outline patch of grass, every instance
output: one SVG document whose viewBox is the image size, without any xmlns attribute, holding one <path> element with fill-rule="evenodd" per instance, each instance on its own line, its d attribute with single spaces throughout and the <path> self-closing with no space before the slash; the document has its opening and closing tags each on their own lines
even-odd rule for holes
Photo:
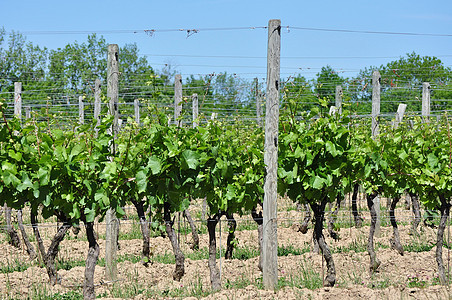
<svg viewBox="0 0 452 300">
<path fill-rule="evenodd" d="M 362 275 L 366 273 L 361 272 L 357 272 L 354 270 L 351 272 L 347 272 L 347 276 L 349 281 L 353 284 L 357 285 L 361 285 L 364 284 L 364 279 L 363 281 Z M 346 285 L 347 284 L 344 284 L 344 288 Z"/>
<path fill-rule="evenodd" d="M 289 254 L 296 255 L 301 255 L 305 253 L 307 253 L 311 251 L 310 247 L 308 244 L 303 248 L 302 249 L 296 248 L 292 245 L 288 245 L 278 246 L 277 253 L 278 256 L 288 256 Z"/>
<path fill-rule="evenodd" d="M 22 261 L 16 258 L 11 261 L 7 260 L 9 261 L 5 264 L 0 265 L 0 273 L 6 274 L 4 273 L 22 272 L 32 266 L 32 264 L 30 262 Z"/>
<path fill-rule="evenodd" d="M 235 247 L 233 253 L 232 258 L 234 259 L 245 260 L 259 256 L 260 254 L 258 249 L 249 247 Z M 171 252 L 166 252 L 163 254 L 156 254 L 151 257 L 151 261 L 160 263 L 169 264 L 174 264 L 175 262 L 174 254 Z M 205 260 L 209 258 L 209 253 L 208 248 L 202 248 L 193 252 L 185 253 L 185 258 L 193 260 Z M 217 249 L 216 258 L 219 259 L 220 255 L 219 249 Z M 224 247 L 221 254 L 224 258 L 225 251 Z"/>
<path fill-rule="evenodd" d="M 69 270 L 75 267 L 85 266 L 85 263 L 87 263 L 83 260 L 76 260 L 69 258 L 61 258 L 56 260 L 56 266 L 57 270 Z"/>
<path fill-rule="evenodd" d="M 389 287 L 393 285 L 389 278 L 385 278 L 377 280 L 373 278 L 372 278 L 370 282 L 367 285 L 368 288 L 375 289 L 384 289 Z"/>
<path fill-rule="evenodd" d="M 81 232 L 76 235 L 73 234 L 68 231 L 66 234 L 64 239 L 66 240 L 73 241 L 71 240 L 80 241 L 87 241 L 87 237 L 86 234 Z M 105 237 L 104 235 L 103 237 Z M 100 235 L 99 236 L 100 238 Z"/>
<path fill-rule="evenodd" d="M 250 278 L 250 276 L 245 275 L 242 273 L 239 278 L 238 278 L 234 280 L 227 279 L 225 283 L 224 284 L 224 288 L 227 289 L 242 289 L 250 285 L 254 284 Z"/>
<path fill-rule="evenodd" d="M 47 289 L 45 285 L 38 284 L 40 285 L 32 285 L 32 287 L 28 290 L 30 291 L 28 295 L 27 299 L 34 300 L 74 300 L 83 299 L 83 296 L 82 291 L 76 290 L 69 291 L 65 293 L 59 293 L 61 292 L 53 293 L 53 294 L 49 291 Z"/>
<path fill-rule="evenodd" d="M 246 260 L 251 258 L 258 257 L 260 254 L 258 249 L 257 248 L 245 247 L 236 247 L 233 252 L 232 257 L 233 259 Z"/>
<path fill-rule="evenodd" d="M 350 244 L 343 246 L 332 247 L 331 250 L 332 253 L 348 253 L 352 251 L 356 253 L 360 253 L 368 251 L 367 250 L 367 240 L 363 237 L 365 236 L 361 236 L 357 239 L 352 241 Z M 390 247 L 387 245 L 379 243 L 381 242 L 377 242 L 374 244 L 375 250 L 380 249 L 387 249 Z"/>
<path fill-rule="evenodd" d="M 432 243 L 426 241 L 422 241 L 416 240 L 411 243 L 406 245 L 403 245 L 404 251 L 409 252 L 427 252 L 431 250 L 435 245 L 436 244 Z"/>
<path fill-rule="evenodd" d="M 210 287 L 204 287 L 202 279 L 198 274 L 196 277 L 195 281 L 190 282 L 187 286 L 180 284 L 180 287 L 173 289 L 160 290 L 156 289 L 149 289 L 145 291 L 144 295 L 145 297 L 154 299 L 157 298 L 179 298 L 194 297 L 199 298 L 208 296 L 212 293 Z"/>
<path fill-rule="evenodd" d="M 118 256 L 116 261 L 119 263 L 127 261 L 134 263 L 142 262 L 141 261 L 141 256 L 137 255 L 129 254 L 123 254 L 125 255 L 120 255 Z M 97 265 L 101 267 L 105 267 L 105 258 L 102 258 L 98 260 Z"/>
<path fill-rule="evenodd" d="M 132 222 L 131 228 L 129 231 L 125 232 L 122 232 L 120 229 L 118 239 L 121 240 L 127 240 L 142 239 L 142 235 L 141 228 L 139 223 L 134 222 L 133 224 Z"/>
<path fill-rule="evenodd" d="M 320 272 L 314 268 L 311 264 L 305 260 L 299 264 L 299 272 L 298 274 L 280 277 L 278 280 L 278 288 L 289 287 L 305 288 L 313 290 L 323 287 L 323 281 Z"/>
<path fill-rule="evenodd" d="M 409 275 L 407 279 L 407 286 L 410 288 L 423 288 L 427 286 L 428 282 L 418 277 L 418 275 Z"/>
<path fill-rule="evenodd" d="M 232 258 L 234 259 L 245 260 L 260 256 L 258 248 L 248 247 L 235 247 L 233 253 Z M 288 256 L 289 254 L 296 255 L 301 255 L 310 252 L 310 246 L 308 245 L 304 248 L 300 249 L 296 248 L 292 245 L 282 246 L 278 247 L 278 256 Z M 175 262 L 174 254 L 171 252 L 167 252 L 164 254 L 158 254 L 151 257 L 151 261 L 167 264 L 174 264 Z M 208 248 L 202 248 L 196 251 L 187 253 L 186 252 L 185 257 L 194 260 L 201 260 L 208 259 L 209 255 Z M 220 254 L 219 249 L 217 249 L 216 259 L 220 259 Z M 223 258 L 226 249 L 223 248 L 221 255 Z"/>
<path fill-rule="evenodd" d="M 127 284 L 119 283 L 114 283 L 110 286 L 108 286 L 109 291 L 109 295 L 102 295 L 102 297 L 106 297 L 126 299 L 130 299 L 142 294 L 146 291 L 146 287 L 142 284 L 137 281 L 139 276 L 136 270 L 133 274 L 129 273 L 127 275 Z"/>
<path fill-rule="evenodd" d="M 175 262 L 175 258 L 173 253 L 171 252 L 165 252 L 165 254 L 157 254 L 150 257 L 150 261 L 152 262 L 156 262 L 166 264 L 174 264 Z M 186 255 L 186 258 L 194 259 L 190 257 Z"/>
<path fill-rule="evenodd" d="M 239 221 L 237 222 L 237 226 L 236 231 L 246 231 L 257 230 L 258 228 L 258 226 L 256 222 L 254 221 L 244 220 L 246 221 Z"/>
<path fill-rule="evenodd" d="M 332 247 L 331 250 L 332 253 L 347 253 L 353 251 L 356 253 L 359 253 L 367 251 L 367 242 L 365 242 L 359 238 L 357 239 L 352 241 L 350 244 L 343 246 Z"/>
</svg>

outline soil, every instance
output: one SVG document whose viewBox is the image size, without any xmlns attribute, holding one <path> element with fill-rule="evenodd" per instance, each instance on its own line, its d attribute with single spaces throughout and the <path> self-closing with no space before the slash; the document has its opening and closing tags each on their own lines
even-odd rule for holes
<svg viewBox="0 0 452 300">
<path fill-rule="evenodd" d="M 105 268 L 97 265 L 95 273 L 96 295 L 112 297 L 140 299 L 155 298 L 177 298 L 190 295 L 187 299 L 382 299 L 447 299 L 451 297 L 450 286 L 441 286 L 436 283 L 437 264 L 435 258 L 435 247 L 428 251 L 418 252 L 408 251 L 402 256 L 390 248 L 389 240 L 392 236 L 392 228 L 388 225 L 382 226 L 380 237 L 375 238 L 377 256 L 381 262 L 378 273 L 371 275 L 369 271 L 369 258 L 366 248 L 369 226 L 344 228 L 339 231 L 340 239 L 336 241 L 330 238 L 324 229 L 327 244 L 332 250 L 337 272 L 337 281 L 335 287 L 310 289 L 304 287 L 307 283 L 322 280 L 327 271 L 321 255 L 308 251 L 312 246 L 312 224 L 307 234 L 299 233 L 297 224 L 302 220 L 303 214 L 295 210 L 285 211 L 283 207 L 278 215 L 278 243 L 280 247 L 303 250 L 307 253 L 278 257 L 279 277 L 281 281 L 296 282 L 305 275 L 305 285 L 293 284 L 298 287 L 284 287 L 275 291 L 263 290 L 260 284 L 262 275 L 258 268 L 258 257 L 245 260 L 216 260 L 220 267 L 223 289 L 217 293 L 209 294 L 210 285 L 207 259 L 193 260 L 185 258 L 185 275 L 180 282 L 172 281 L 173 264 L 151 262 L 147 268 L 139 262 L 135 263 L 128 261 L 118 263 L 118 282 L 105 282 Z M 25 298 L 42 293 L 49 295 L 57 293 L 63 294 L 75 291 L 81 294 L 84 277 L 84 266 L 74 267 L 69 270 L 62 269 L 57 272 L 62 278 L 61 284 L 53 286 L 49 284 L 46 270 L 29 261 L 25 248 L 20 250 L 6 243 L 6 233 L 1 233 L 0 256 L 0 266 L 15 265 L 19 263 L 34 265 L 21 272 L 0 273 L 0 294 L 6 298 Z M 418 237 L 410 235 L 409 218 L 412 214 L 399 208 L 396 214 L 405 224 L 399 226 L 402 245 L 411 245 L 413 249 L 417 245 L 433 244 L 436 240 L 436 230 L 422 226 Z M 60 245 L 59 260 L 66 261 L 72 260 L 85 261 L 88 249 L 88 241 L 76 240 L 72 232 Z M 257 230 L 242 230 L 236 232 L 238 247 L 257 249 L 258 245 Z M 140 256 L 143 242 L 139 238 L 120 241 L 119 257 L 127 255 Z M 155 237 L 151 239 L 151 249 L 153 256 L 171 253 L 171 244 L 167 238 Z M 130 219 L 121 222 L 121 232 L 127 233 L 139 229 L 139 223 Z M 101 250 L 99 259 L 105 258 L 105 240 L 101 239 L 105 228 L 101 222 L 95 229 L 101 236 L 98 242 Z M 193 252 L 190 247 L 191 236 L 180 234 L 181 248 L 185 254 Z M 221 236 L 218 231 L 217 241 L 225 250 L 227 235 L 227 223 L 223 218 Z M 46 246 L 50 245 L 50 238 L 56 231 L 56 224 L 43 228 Z M 200 249 L 208 249 L 208 237 L 206 232 L 200 235 Z M 239 225 L 244 222 L 254 225 L 249 215 L 236 219 Z M 444 248 L 444 260 L 446 268 L 450 265 L 450 252 Z M 81 240 L 84 236 L 83 230 L 78 235 Z M 368 219 L 368 212 L 361 215 Z M 132 298 L 130 294 L 132 290 L 136 290 Z M 30 237 L 32 229 L 27 227 Z M 195 208 L 192 215 L 197 216 Z M 144 290 L 153 292 L 147 294 Z"/>
</svg>

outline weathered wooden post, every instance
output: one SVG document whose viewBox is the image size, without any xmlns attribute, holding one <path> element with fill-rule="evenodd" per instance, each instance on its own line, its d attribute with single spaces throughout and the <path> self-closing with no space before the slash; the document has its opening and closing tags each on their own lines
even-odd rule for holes
<svg viewBox="0 0 452 300">
<path fill-rule="evenodd" d="M 379 124 L 380 106 L 381 84 L 381 74 L 377 70 L 373 72 L 372 81 L 372 123 L 371 132 L 373 137 L 379 136 Z M 381 232 L 380 228 L 381 224 L 380 209 L 380 195 L 377 195 L 373 200 L 376 213 L 376 217 L 375 236 L 379 237 Z"/>
<path fill-rule="evenodd" d="M 264 188 L 263 219 L 263 242 L 262 246 L 263 268 L 263 284 L 265 289 L 276 289 L 278 280 L 277 255 L 277 172 L 278 146 L 279 101 L 280 73 L 280 64 L 281 22 L 278 18 L 269 21 L 268 30 L 267 74 L 267 93 L 266 106 L 265 129 L 265 145 L 264 160 L 266 167 L 266 174 Z"/>
<path fill-rule="evenodd" d="M 31 107 L 29 106 L 25 106 L 25 115 L 26 119 L 30 119 L 31 117 Z"/>
<path fill-rule="evenodd" d="M 377 136 L 379 133 L 379 127 L 378 120 L 380 113 L 380 105 L 381 83 L 381 76 L 378 70 L 373 72 L 372 81 L 372 119 L 371 131 L 373 137 Z"/>
<path fill-rule="evenodd" d="M 395 118 L 394 125 L 395 130 L 402 121 L 406 110 L 407 105 L 402 103 L 400 103 L 398 107 L 398 109 Z"/>
<path fill-rule="evenodd" d="M 15 82 L 14 85 L 14 115 L 18 117 L 20 120 L 22 117 L 22 96 L 21 98 L 22 90 L 22 83 L 20 82 Z"/>
<path fill-rule="evenodd" d="M 429 122 L 429 118 L 431 113 L 430 107 L 431 103 L 430 97 L 431 91 L 431 87 L 429 83 L 428 82 L 424 82 L 422 86 L 423 87 L 422 92 L 422 118 L 424 122 Z"/>
<path fill-rule="evenodd" d="M 108 46 L 107 69 L 107 97 L 109 100 L 109 114 L 114 115 L 112 130 L 112 134 L 115 140 L 119 130 L 118 122 L 119 116 L 118 105 L 119 91 L 118 87 L 119 75 L 119 50 L 117 44 L 111 44 Z M 119 221 L 116 216 L 115 210 L 111 207 L 106 214 L 106 253 L 105 257 L 106 263 L 106 271 L 105 275 L 107 280 L 117 280 L 117 251 L 119 227 Z M 112 148 L 112 154 L 115 155 L 115 146 L 113 143 Z"/>
<path fill-rule="evenodd" d="M 140 123 L 140 103 L 138 99 L 135 99 L 134 102 L 134 115 L 135 121 L 138 125 L 139 127 Z"/>
<path fill-rule="evenodd" d="M 342 102 L 343 90 L 341 85 L 337 85 L 339 86 L 336 86 L 335 97 L 335 106 L 337 111 L 339 115 L 342 114 Z"/>
<path fill-rule="evenodd" d="M 82 125 L 84 124 L 84 109 L 83 96 L 79 96 L 79 124 Z"/>
<path fill-rule="evenodd" d="M 97 125 L 101 124 L 100 123 L 101 102 L 101 83 L 100 79 L 96 79 L 95 81 L 94 92 L 94 119 L 97 120 Z"/>
<path fill-rule="evenodd" d="M 192 110 L 193 124 L 193 128 L 195 128 L 199 125 L 198 122 L 198 94 L 196 93 L 195 92 L 192 96 Z"/>
<path fill-rule="evenodd" d="M 174 94 L 174 121 L 177 126 L 181 126 L 182 122 L 181 118 L 182 110 L 182 78 L 180 74 L 175 75 Z"/>
</svg>

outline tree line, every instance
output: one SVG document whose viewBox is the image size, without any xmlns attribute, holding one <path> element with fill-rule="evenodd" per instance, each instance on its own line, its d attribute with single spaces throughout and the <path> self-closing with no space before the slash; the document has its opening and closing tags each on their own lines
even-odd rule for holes
<svg viewBox="0 0 452 300">
<path fill-rule="evenodd" d="M 400 101 L 407 103 L 407 112 L 417 112 L 421 110 L 422 82 L 429 82 L 432 89 L 432 111 L 448 110 L 452 105 L 452 69 L 444 64 L 439 58 L 432 56 L 421 56 L 413 52 L 389 62 L 385 65 L 365 67 L 352 77 L 344 77 L 330 65 L 323 66 L 313 79 L 308 79 L 300 74 L 283 79 L 281 105 L 283 106 L 289 101 L 295 101 L 299 111 L 309 111 L 322 100 L 334 105 L 335 91 L 337 85 L 342 85 L 344 93 L 343 100 L 351 104 L 350 110 L 357 114 L 368 114 L 371 109 L 371 77 L 373 70 L 379 70 L 382 76 L 381 113 L 394 113 Z M 80 95 L 93 95 L 94 80 L 99 79 L 106 83 L 106 71 L 107 43 L 104 37 L 91 33 L 84 42 L 73 41 L 62 48 L 50 49 L 28 42 L 21 33 L 13 32 L 8 35 L 4 29 L 0 29 L 0 94 L 4 98 L 12 98 L 11 94 L 14 90 L 14 82 L 23 82 L 24 92 L 22 97 L 24 101 L 40 103 L 47 102 L 54 104 L 66 103 Z M 173 79 L 176 71 L 170 64 L 159 70 L 154 69 L 145 56 L 140 55 L 138 46 L 134 43 L 120 46 L 120 102 L 131 102 L 139 97 L 155 104 L 170 105 L 174 96 Z M 233 74 L 224 72 L 216 74 L 191 75 L 184 79 L 187 97 L 194 93 L 199 95 L 201 108 L 221 110 L 225 114 L 232 114 L 240 110 L 240 115 L 255 115 L 256 99 L 264 90 L 263 84 L 239 78 Z"/>
</svg>

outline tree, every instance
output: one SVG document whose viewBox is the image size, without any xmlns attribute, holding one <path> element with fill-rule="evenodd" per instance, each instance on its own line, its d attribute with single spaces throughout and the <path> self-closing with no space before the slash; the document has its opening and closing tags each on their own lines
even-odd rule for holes
<svg viewBox="0 0 452 300">
<path fill-rule="evenodd" d="M 319 98 L 328 100 L 329 103 L 334 103 L 335 98 L 336 86 L 342 84 L 346 81 L 341 77 L 338 74 L 331 66 L 327 65 L 326 67 L 322 67 L 321 71 L 317 75 L 315 82 L 315 86 L 314 90 Z"/>
<path fill-rule="evenodd" d="M 370 67 L 360 71 L 357 77 L 350 80 L 349 89 L 352 95 L 352 102 L 359 103 L 355 108 L 360 112 L 369 113 L 371 105 L 372 85 L 372 74 L 374 70 L 379 70 L 381 75 L 381 113 L 391 113 L 396 112 L 399 102 L 406 102 L 408 111 L 417 112 L 421 111 L 422 85 L 423 82 L 429 82 L 432 88 L 432 100 L 434 108 L 443 110 L 451 107 L 448 101 L 442 101 L 439 99 L 450 99 L 452 95 L 451 89 L 452 71 L 451 67 L 445 67 L 442 61 L 436 57 L 432 56 L 421 56 L 413 52 L 407 54 L 399 59 L 388 63 L 379 67 Z"/>
<path fill-rule="evenodd" d="M 309 82 L 304 76 L 298 75 L 285 83 L 282 88 L 283 100 L 283 106 L 286 112 L 290 115 L 296 114 L 299 112 L 303 112 L 310 111 L 318 105 L 317 98 L 313 91 L 313 87 L 311 82 Z M 289 110 L 293 109 L 293 111 Z"/>
<path fill-rule="evenodd" d="M 150 81 L 151 76 L 155 76 L 155 72 L 149 64 L 146 58 L 139 56 L 139 50 L 135 42 L 132 44 L 127 44 L 120 48 L 119 52 L 120 58 L 119 70 L 120 72 L 120 98 L 125 102 L 133 102 L 134 99 L 148 97 L 153 94 L 153 86 L 147 85 L 145 84 Z"/>
<path fill-rule="evenodd" d="M 10 92 L 14 91 L 14 83 L 19 81 L 24 83 L 24 90 L 42 90 L 46 85 L 45 81 L 46 64 L 48 53 L 48 49 L 33 45 L 31 42 L 26 42 L 25 38 L 21 33 L 13 32 L 9 35 L 7 45 L 3 45 L 5 38 L 5 31 L 1 29 L 0 34 L 0 92 Z M 22 99 L 34 99 L 42 96 L 41 92 L 40 93 L 24 94 Z"/>
<path fill-rule="evenodd" d="M 106 65 L 107 43 L 103 37 L 98 38 L 96 34 L 88 35 L 88 42 L 79 44 L 76 40 L 74 43 L 66 45 L 63 49 L 51 50 L 49 60 L 49 67 L 48 78 L 58 84 L 59 92 L 71 95 L 78 95 L 86 93 L 92 93 L 92 88 L 96 79 L 101 79 L 106 83 Z"/>
</svg>

